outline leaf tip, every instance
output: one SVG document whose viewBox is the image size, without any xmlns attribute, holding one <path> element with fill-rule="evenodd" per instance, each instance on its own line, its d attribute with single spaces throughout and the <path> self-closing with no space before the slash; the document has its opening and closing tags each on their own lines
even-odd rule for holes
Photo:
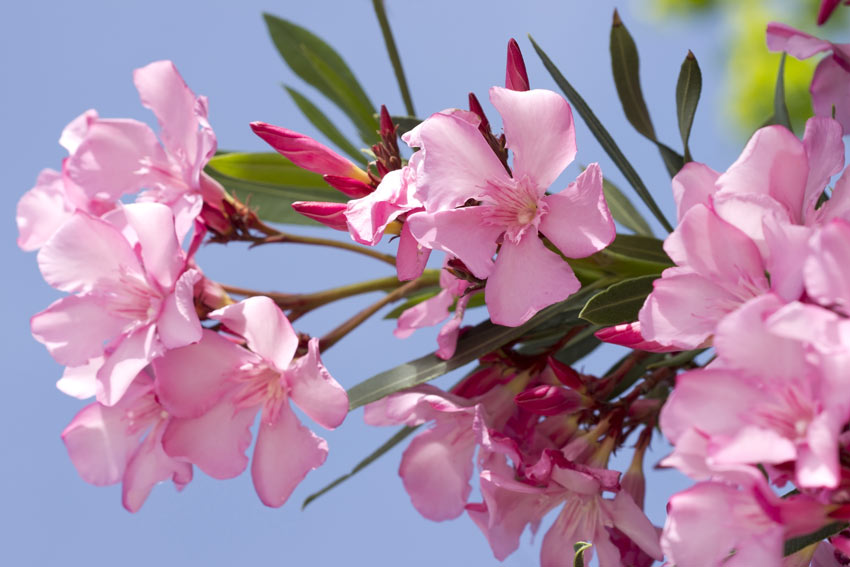
<svg viewBox="0 0 850 567">
<path fill-rule="evenodd" d="M 624 25 L 619 15 L 617 8 L 614 8 L 614 10 L 612 20 L 612 27 L 616 27 Z"/>
<path fill-rule="evenodd" d="M 696 58 L 692 51 L 692 50 L 689 49 L 687 54 L 686 59 L 691 60 L 696 60 Z"/>
</svg>

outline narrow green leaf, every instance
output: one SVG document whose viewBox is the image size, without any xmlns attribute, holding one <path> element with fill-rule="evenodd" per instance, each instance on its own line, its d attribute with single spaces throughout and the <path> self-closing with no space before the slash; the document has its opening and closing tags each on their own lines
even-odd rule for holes
<svg viewBox="0 0 850 567">
<path fill-rule="evenodd" d="M 595 325 L 586 329 L 580 333 L 570 341 L 554 355 L 556 359 L 563 363 L 571 366 L 592 352 L 602 344 L 600 340 L 596 338 L 594 334 L 598 329 Z"/>
<path fill-rule="evenodd" d="M 404 134 L 415 128 L 417 126 L 423 121 L 415 116 L 391 116 L 394 123 L 399 125 L 399 135 Z"/>
<path fill-rule="evenodd" d="M 625 157 L 615 142 L 584 100 L 566 79 L 539 45 L 529 36 L 530 41 L 545 67 L 576 110 L 582 117 L 600 144 L 634 189 L 638 195 L 665 229 L 672 232 L 673 228 L 664 216 L 643 182 L 631 164 Z"/>
<path fill-rule="evenodd" d="M 782 125 L 792 131 L 792 127 L 790 117 L 786 102 L 784 80 L 784 69 L 786 57 L 786 53 L 783 52 L 781 56 L 777 75 L 777 79 L 774 92 L 774 110 L 773 115 L 761 126 L 776 125 Z"/>
<path fill-rule="evenodd" d="M 355 465 L 355 467 L 348 473 L 339 477 L 318 491 L 307 496 L 302 504 L 302 510 L 313 501 L 350 478 L 362 470 L 375 461 L 406 438 L 416 430 L 418 426 L 412 427 L 404 426 L 397 433 L 375 450 Z"/>
<path fill-rule="evenodd" d="M 374 106 L 342 57 L 329 45 L 311 32 L 290 22 L 266 13 L 264 17 L 271 38 L 280 54 L 292 70 L 306 82 L 320 91 L 348 115 L 357 127 L 364 142 L 371 145 L 377 141 L 378 122 L 372 117 L 375 112 Z"/>
<path fill-rule="evenodd" d="M 686 163 L 692 161 L 688 143 L 692 125 L 701 93 L 702 81 L 701 71 L 696 58 L 693 53 L 689 50 L 687 55 L 681 66 L 676 88 L 677 119 L 684 150 L 684 159 Z"/>
<path fill-rule="evenodd" d="M 293 88 L 285 85 L 284 88 L 307 119 L 334 144 L 356 162 L 361 165 L 365 166 L 367 162 L 363 153 L 347 139 L 321 110 L 316 106 L 305 96 Z"/>
<path fill-rule="evenodd" d="M 658 148 L 666 168 L 671 178 L 677 174 L 685 164 L 685 160 L 682 155 L 666 145 L 656 140 L 655 143 Z"/>
<path fill-rule="evenodd" d="M 653 281 L 659 277 L 656 275 L 648 275 L 621 281 L 600 292 L 591 298 L 584 307 L 579 315 L 582 319 L 598 325 L 609 326 L 636 320 L 639 311 L 643 305 L 646 298 L 653 289 Z"/>
<path fill-rule="evenodd" d="M 636 235 L 617 234 L 614 241 L 605 249 L 605 252 L 613 253 L 634 259 L 657 263 L 666 266 L 672 266 L 673 264 L 669 257 L 663 249 L 663 241 L 651 237 Z"/>
<path fill-rule="evenodd" d="M 629 200 L 616 185 L 606 179 L 603 179 L 603 191 L 610 211 L 614 219 L 622 225 L 639 235 L 650 237 L 654 236 L 648 223 Z"/>
<path fill-rule="evenodd" d="M 613 76 L 617 93 L 624 111 L 628 120 L 637 131 L 650 140 L 656 141 L 655 131 L 642 92 L 639 75 L 639 57 L 635 42 L 626 27 L 622 22 L 615 8 L 610 35 L 610 50 Z"/>
<path fill-rule="evenodd" d="M 573 567 L 585 567 L 584 558 L 584 552 L 592 547 L 592 544 L 587 542 L 578 542 L 574 544 L 574 556 Z"/>
<path fill-rule="evenodd" d="M 837 534 L 848 527 L 849 523 L 839 521 L 827 525 L 813 533 L 793 538 L 786 541 L 784 547 L 784 556 L 788 556 L 826 538 Z"/>
<path fill-rule="evenodd" d="M 405 106 L 406 110 L 409 115 L 416 115 L 407 82 L 398 51 L 389 23 L 386 13 L 383 0 L 373 0 L 373 7 L 380 26 L 387 50 L 400 90 Z"/>
<path fill-rule="evenodd" d="M 336 190 L 328 186 L 320 176 L 299 168 L 278 154 L 252 154 L 230 153 L 215 156 L 204 170 L 224 186 L 229 192 L 256 211 L 261 219 L 273 222 L 317 226 L 325 226 L 295 212 L 291 207 L 293 201 L 319 201 L 344 202 L 348 198 Z"/>
<path fill-rule="evenodd" d="M 606 280 L 600 280 L 597 284 L 587 286 L 567 300 L 543 309 L 523 325 L 516 327 L 506 327 L 495 325 L 488 321 L 483 322 L 463 335 L 459 340 L 454 356 L 448 360 L 439 359 L 432 353 L 378 374 L 356 385 L 348 390 L 349 406 L 352 410 L 396 392 L 427 382 L 464 365 L 522 336 L 529 331 L 568 309 L 573 309 L 585 302 L 595 289 L 606 284 Z"/>
</svg>

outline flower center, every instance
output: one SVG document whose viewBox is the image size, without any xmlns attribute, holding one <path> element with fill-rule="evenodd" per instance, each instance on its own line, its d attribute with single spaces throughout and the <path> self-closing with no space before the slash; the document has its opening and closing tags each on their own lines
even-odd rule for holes
<svg viewBox="0 0 850 567">
<path fill-rule="evenodd" d="M 526 232 L 532 231 L 536 232 L 538 225 L 548 209 L 546 203 L 541 200 L 541 192 L 526 176 L 518 180 L 514 179 L 489 184 L 486 193 L 482 198 L 482 206 L 486 207 L 485 222 L 505 228 L 505 237 L 515 243 L 519 242 Z"/>
</svg>

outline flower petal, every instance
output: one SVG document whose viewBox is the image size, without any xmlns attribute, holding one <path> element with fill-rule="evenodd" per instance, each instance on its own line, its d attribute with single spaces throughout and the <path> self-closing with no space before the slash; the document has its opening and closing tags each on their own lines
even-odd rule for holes
<svg viewBox="0 0 850 567">
<path fill-rule="evenodd" d="M 123 208 L 128 224 L 136 234 L 141 251 L 141 256 L 146 272 L 150 275 L 165 289 L 171 289 L 184 266 L 184 257 L 175 232 L 174 217 L 171 209 L 160 203 L 151 202 L 137 203 L 123 206 Z"/>
<path fill-rule="evenodd" d="M 342 423 L 348 413 L 349 401 L 344 388 L 334 379 L 323 365 L 319 355 L 319 339 L 315 337 L 308 342 L 308 350 L 307 354 L 296 359 L 285 373 L 286 379 L 290 387 L 290 395 L 293 402 L 312 419 L 327 429 L 334 429 Z"/>
<path fill-rule="evenodd" d="M 202 329 L 194 303 L 194 286 L 203 276 L 196 270 L 192 269 L 183 273 L 177 281 L 173 292 L 166 297 L 163 303 L 162 310 L 157 321 L 157 331 L 160 339 L 165 347 L 170 349 L 182 347 L 200 340 Z"/>
<path fill-rule="evenodd" d="M 835 109 L 835 118 L 843 127 L 845 133 L 850 132 L 850 87 L 850 72 L 837 61 L 835 57 L 826 57 L 817 65 L 810 87 L 812 98 L 812 106 L 817 116 L 832 117 L 833 113 L 833 106 Z"/>
<path fill-rule="evenodd" d="M 35 186 L 21 197 L 16 207 L 16 221 L 19 231 L 18 246 L 25 251 L 31 251 L 40 248 L 69 217 L 73 214 L 74 208 L 65 195 L 64 182 L 60 173 L 46 168 L 39 175 Z"/>
<path fill-rule="evenodd" d="M 249 298 L 210 313 L 209 317 L 220 321 L 231 331 L 245 338 L 250 349 L 275 365 L 277 369 L 282 372 L 288 367 L 295 353 L 298 343 L 298 338 L 289 321 L 272 299 L 263 296 Z"/>
<path fill-rule="evenodd" d="M 128 463 L 122 485 L 122 503 L 129 512 L 137 512 L 144 503 L 153 487 L 158 483 L 172 478 L 179 491 L 192 479 L 192 467 L 190 463 L 179 461 L 167 455 L 162 448 L 161 437 L 163 428 L 160 424 L 144 440 Z"/>
<path fill-rule="evenodd" d="M 710 198 L 718 190 L 715 184 L 720 174 L 706 165 L 698 162 L 688 162 L 682 168 L 672 179 L 672 189 L 677 208 L 677 218 L 680 222 L 688 210 L 696 204 L 709 206 Z"/>
<path fill-rule="evenodd" d="M 124 394 L 136 376 L 156 357 L 162 354 L 162 346 L 156 338 L 154 326 L 148 326 L 141 328 L 126 336 L 122 337 L 111 353 L 107 354 L 103 365 L 97 373 L 97 400 L 101 403 L 108 406 L 116 404 Z"/>
</svg>

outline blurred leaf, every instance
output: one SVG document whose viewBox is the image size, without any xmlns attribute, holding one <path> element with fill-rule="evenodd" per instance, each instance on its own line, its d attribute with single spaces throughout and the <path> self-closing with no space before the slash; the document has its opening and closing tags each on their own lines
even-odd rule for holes
<svg viewBox="0 0 850 567">
<path fill-rule="evenodd" d="M 229 192 L 256 211 L 261 219 L 279 223 L 324 226 L 295 212 L 291 207 L 293 201 L 318 201 L 345 202 L 348 198 L 338 191 L 328 186 L 319 175 L 299 168 L 281 155 L 274 153 L 228 153 L 218 155 L 212 158 L 204 170 L 222 184 Z"/>
<path fill-rule="evenodd" d="M 326 116 L 324 113 L 302 94 L 288 86 L 283 86 L 298 107 L 308 120 L 333 143 L 359 164 L 365 166 L 367 162 L 363 153 L 348 140 Z"/>
<path fill-rule="evenodd" d="M 587 286 L 565 301 L 548 307 L 542 310 L 526 323 L 517 327 L 504 327 L 485 321 L 462 335 L 458 341 L 455 355 L 450 360 L 441 360 L 432 353 L 373 376 L 348 390 L 350 409 L 354 409 L 401 390 L 427 382 L 464 365 L 516 339 L 557 315 L 569 309 L 573 309 L 583 304 L 595 289 L 605 284 L 605 280 L 601 280 L 595 285 Z"/>
<path fill-rule="evenodd" d="M 610 37 L 610 50 L 613 76 L 618 97 L 628 120 L 637 131 L 655 144 L 658 148 L 669 174 L 673 176 L 680 170 L 684 163 L 684 159 L 677 152 L 658 140 L 643 95 L 640 83 L 639 71 L 640 67 L 638 51 L 635 42 L 620 18 L 615 8 Z"/>
<path fill-rule="evenodd" d="M 613 253 L 635 259 L 661 264 L 667 266 L 672 266 L 673 264 L 669 257 L 663 249 L 663 241 L 650 237 L 635 235 L 617 234 L 614 240 L 604 251 Z"/>
<path fill-rule="evenodd" d="M 574 556 L 573 567 L 585 567 L 584 558 L 584 552 L 592 547 L 592 544 L 587 542 L 578 542 L 573 545 L 574 552 Z"/>
<path fill-rule="evenodd" d="M 423 120 L 416 117 L 410 116 L 391 116 L 392 120 L 394 123 L 399 125 L 399 135 L 405 134 L 413 129 L 421 123 Z"/>
<path fill-rule="evenodd" d="M 786 58 L 786 53 L 783 52 L 781 56 L 777 76 L 774 92 L 773 111 L 773 115 L 768 119 L 764 125 L 781 125 L 793 131 L 786 102 L 785 91 L 784 71 Z"/>
<path fill-rule="evenodd" d="M 801 550 L 808 546 L 821 541 L 828 537 L 838 534 L 843 530 L 848 527 L 848 523 L 841 521 L 831 523 L 812 533 L 787 540 L 784 546 L 784 556 L 788 556 Z"/>
<path fill-rule="evenodd" d="M 684 150 L 684 162 L 692 161 L 688 143 L 692 125 L 701 93 L 702 81 L 701 70 L 693 53 L 689 50 L 687 55 L 681 66 L 676 88 L 677 119 Z"/>
<path fill-rule="evenodd" d="M 582 331 L 554 355 L 556 359 L 563 363 L 571 366 L 592 352 L 602 344 L 600 340 L 596 338 L 594 334 L 599 328 L 594 326 Z"/>
<path fill-rule="evenodd" d="M 642 200 L 665 229 L 672 232 L 673 228 L 666 219 L 637 173 L 614 141 L 584 100 L 566 79 L 539 45 L 529 36 L 530 41 L 547 70 L 583 119 L 600 144 Z"/>
<path fill-rule="evenodd" d="M 658 278 L 657 274 L 628 279 L 614 284 L 607 289 L 598 293 L 590 299 L 579 314 L 582 319 L 598 325 L 610 326 L 637 320 L 638 313 L 643 305 L 647 296 L 652 292 L 654 280 Z"/>
<path fill-rule="evenodd" d="M 386 13 L 383 0 L 373 0 L 373 7 L 382 32 L 387 50 L 400 90 L 408 114 L 414 115 L 415 111 L 398 50 L 392 33 Z"/>
<path fill-rule="evenodd" d="M 270 35 L 278 51 L 292 70 L 306 82 L 320 91 L 349 116 L 356 126 L 364 143 L 371 145 L 377 141 L 378 122 L 374 119 L 375 109 L 365 92 L 341 56 L 330 46 L 311 32 L 290 22 L 266 13 L 264 17 Z"/>
<path fill-rule="evenodd" d="M 603 179 L 603 191 L 610 211 L 614 219 L 622 225 L 639 235 L 653 237 L 652 231 L 648 223 L 637 210 L 631 202 L 616 185 L 606 179 Z"/>
<path fill-rule="evenodd" d="M 302 504 L 302 510 L 313 501 L 353 476 L 375 461 L 406 438 L 416 430 L 420 426 L 411 427 L 405 426 L 383 444 L 363 459 L 348 473 L 339 477 L 318 491 L 307 496 Z"/>
</svg>

